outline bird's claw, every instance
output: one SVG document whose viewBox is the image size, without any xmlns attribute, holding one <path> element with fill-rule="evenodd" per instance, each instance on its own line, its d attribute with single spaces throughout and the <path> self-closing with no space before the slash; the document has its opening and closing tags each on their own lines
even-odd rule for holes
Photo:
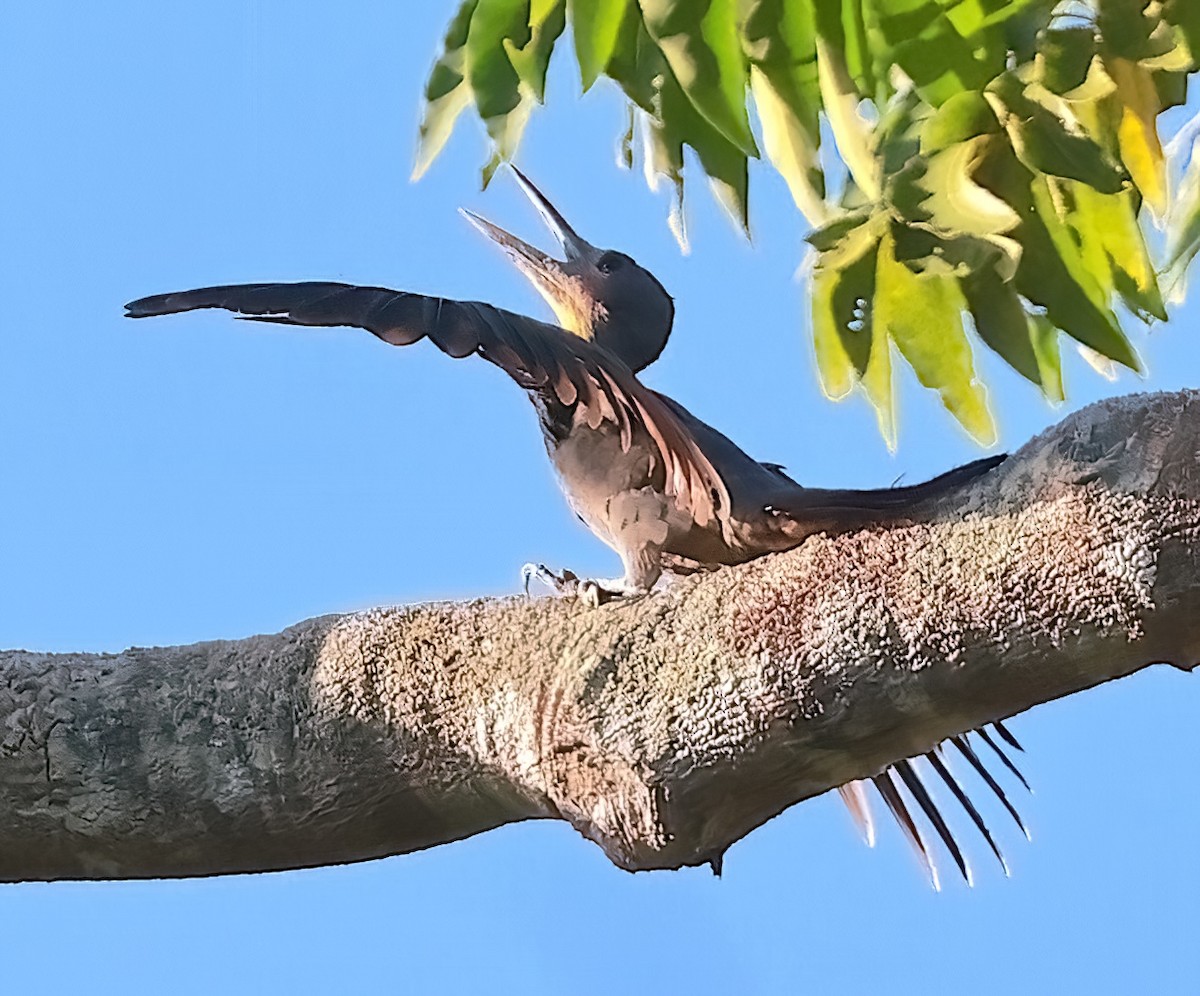
<svg viewBox="0 0 1200 996">
<path fill-rule="evenodd" d="M 568 595 L 575 594 L 580 583 L 580 579 L 570 570 L 564 569 L 559 575 L 543 564 L 526 563 L 521 570 L 524 593 L 530 596 L 530 583 L 535 578 L 559 595 Z"/>
<path fill-rule="evenodd" d="M 591 579 L 578 582 L 576 586 L 576 595 L 580 602 L 590 608 L 598 608 L 607 598 L 612 597 L 610 593 L 601 588 L 597 582 Z"/>
<path fill-rule="evenodd" d="M 594 580 L 580 578 L 567 568 L 556 574 L 544 564 L 526 563 L 521 570 L 524 591 L 527 597 L 530 593 L 530 582 L 536 579 L 548 587 L 554 593 L 563 597 L 575 597 L 586 606 L 595 608 L 617 595 Z"/>
</svg>

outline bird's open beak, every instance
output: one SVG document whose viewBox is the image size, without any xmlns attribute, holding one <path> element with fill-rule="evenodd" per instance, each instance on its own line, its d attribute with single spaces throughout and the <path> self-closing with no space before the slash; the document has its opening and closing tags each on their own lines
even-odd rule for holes
<svg viewBox="0 0 1200 996">
<path fill-rule="evenodd" d="M 558 242 L 568 262 L 592 255 L 595 251 L 594 247 L 578 235 L 561 214 L 533 183 L 514 166 L 510 167 L 521 188 L 533 203 L 539 214 Z M 467 209 L 460 209 L 465 217 L 480 231 L 503 248 L 519 267 L 527 273 L 530 266 L 541 270 L 561 263 L 527 243 Z"/>
<path fill-rule="evenodd" d="M 562 272 L 561 262 L 467 209 L 460 207 L 460 212 L 474 227 L 502 248 L 516 266 L 536 283 L 539 277 L 549 278 Z"/>
<path fill-rule="evenodd" d="M 595 248 L 578 236 L 561 214 L 518 169 L 511 167 L 522 189 L 526 193 L 561 246 L 566 260 L 559 260 L 545 253 L 467 209 L 459 209 L 471 224 L 503 249 L 516 266 L 526 275 L 551 306 L 564 327 L 581 335 L 581 310 L 589 310 L 576 268 L 569 265 L 581 259 L 588 259 L 596 253 Z"/>
<path fill-rule="evenodd" d="M 554 206 L 528 178 L 514 166 L 510 166 L 521 188 L 532 202 L 547 226 L 556 237 L 568 260 L 573 260 L 588 255 L 595 249 L 578 235 Z"/>
</svg>

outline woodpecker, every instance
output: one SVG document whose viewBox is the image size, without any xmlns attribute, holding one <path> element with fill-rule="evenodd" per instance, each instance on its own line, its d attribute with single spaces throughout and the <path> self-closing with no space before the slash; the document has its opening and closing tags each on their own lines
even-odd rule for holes
<svg viewBox="0 0 1200 996">
<path fill-rule="evenodd" d="M 580 237 L 548 199 L 514 166 L 513 173 L 559 243 L 564 259 L 550 256 L 470 211 L 462 213 L 505 252 L 551 307 L 557 322 L 549 323 L 480 302 L 454 300 L 385 288 L 319 281 L 214 286 L 141 298 L 126 305 L 127 318 L 143 318 L 209 308 L 225 309 L 246 320 L 301 326 L 347 326 L 365 329 L 390 345 L 403 346 L 427 339 L 453 359 L 477 355 L 501 368 L 533 401 L 549 455 L 569 504 L 591 531 L 618 553 L 625 570 L 621 578 L 593 580 L 526 564 L 525 583 L 536 576 L 563 594 L 575 594 L 592 603 L 648 593 L 662 575 L 715 569 L 795 547 L 815 533 L 831 534 L 921 519 L 940 498 L 998 466 L 1004 456 L 985 457 L 918 485 L 871 490 L 814 489 L 800 486 L 777 464 L 758 461 L 674 400 L 643 385 L 637 376 L 662 353 L 674 325 L 674 301 L 654 275 L 619 250 L 598 248 Z M 937 886 L 937 868 L 899 788 L 903 786 L 940 836 L 967 882 L 971 872 L 952 832 L 909 758 L 886 769 L 872 780 Z M 940 748 L 925 756 L 1006 868 L 1003 855 L 973 803 L 950 771 Z M 1024 830 L 1017 812 L 964 734 L 949 740 Z M 869 842 L 874 838 L 863 783 L 854 782 L 839 791 Z M 1001 742 L 1020 748 L 1006 727 L 973 731 L 1019 776 Z"/>
</svg>

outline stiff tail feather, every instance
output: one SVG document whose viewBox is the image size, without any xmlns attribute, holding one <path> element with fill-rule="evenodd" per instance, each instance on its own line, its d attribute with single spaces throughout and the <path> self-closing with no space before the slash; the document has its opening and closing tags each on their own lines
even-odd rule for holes
<svg viewBox="0 0 1200 996">
<path fill-rule="evenodd" d="M 915 758 L 900 760 L 870 779 L 929 876 L 935 889 L 940 890 L 940 877 L 934 850 L 926 840 L 909 800 L 917 805 L 915 811 L 923 816 L 951 857 L 965 883 L 973 885 L 973 875 L 960 840 L 925 783 Z M 1029 783 L 1000 745 L 997 739 L 1019 750 L 1024 750 L 1003 724 L 991 723 L 995 738 L 984 728 L 949 738 L 948 743 L 952 744 L 995 796 L 1027 838 L 1029 833 L 1020 815 L 1000 784 L 984 764 L 967 737 L 973 734 L 989 745 L 1004 766 L 1029 790 Z M 944 784 L 982 837 L 1007 876 L 1011 873 L 1006 858 L 980 812 L 960 780 L 952 771 L 944 757 L 943 744 L 922 756 Z M 857 826 L 871 846 L 874 842 L 874 827 L 864 781 L 855 781 L 839 787 L 839 792 Z"/>
</svg>

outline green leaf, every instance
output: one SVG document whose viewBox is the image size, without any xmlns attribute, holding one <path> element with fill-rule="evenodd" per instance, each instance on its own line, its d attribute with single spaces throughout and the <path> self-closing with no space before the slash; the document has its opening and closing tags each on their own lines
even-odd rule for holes
<svg viewBox="0 0 1200 996">
<path fill-rule="evenodd" d="M 627 7 L 631 0 L 569 0 L 569 9 L 576 55 L 579 66 L 582 88 L 586 92 L 605 69 L 613 55 Z"/>
<path fill-rule="evenodd" d="M 1000 125 L 994 112 L 982 93 L 975 91 L 967 91 L 952 96 L 924 121 L 921 131 L 920 148 L 922 154 L 929 155 L 955 144 L 980 136 L 1000 132 Z"/>
<path fill-rule="evenodd" d="M 1190 74 L 1186 72 L 1158 72 L 1153 75 L 1152 79 L 1162 110 L 1165 111 L 1185 104 L 1187 100 L 1187 91 Z"/>
<path fill-rule="evenodd" d="M 1032 182 L 1031 199 L 1035 210 L 1024 216 L 1018 237 L 1024 249 L 1016 278 L 1017 289 L 1034 303 L 1043 307 L 1050 321 L 1078 341 L 1134 370 L 1140 370 L 1139 362 L 1110 308 L 1106 294 L 1083 260 L 1071 232 L 1059 217 L 1047 182 L 1043 179 Z"/>
<path fill-rule="evenodd" d="M 683 209 L 683 143 L 676 127 L 672 126 L 670 133 L 661 119 L 661 88 L 670 71 L 661 52 L 647 33 L 638 7 L 631 2 L 626 9 L 613 53 L 606 67 L 607 74 L 618 84 L 645 121 L 644 168 L 647 185 L 653 190 L 657 190 L 660 178 L 666 178 L 673 187 L 672 203 L 668 217 L 668 223 L 683 252 L 689 251 Z M 629 134 L 634 130 L 631 119 Z"/>
<path fill-rule="evenodd" d="M 1136 371 L 1139 363 L 1111 309 L 1109 297 L 1083 260 L 1073 231 L 1062 219 L 1048 180 L 1023 168 L 1011 150 L 997 149 L 982 165 L 976 179 L 1015 209 L 1023 223 L 1011 234 L 1021 243 L 1022 253 L 1015 277 L 1015 289 L 1033 304 L 1044 309 L 1050 321 L 1072 337 Z"/>
<path fill-rule="evenodd" d="M 662 83 L 661 101 L 664 129 L 673 140 L 678 139 L 693 148 L 709 180 L 710 189 L 733 221 L 744 231 L 749 230 L 748 193 L 748 157 L 695 111 L 672 76 L 668 73 Z"/>
<path fill-rule="evenodd" d="M 826 215 L 824 178 L 819 158 L 820 134 L 819 120 L 820 92 L 817 75 L 815 33 L 811 8 L 806 4 L 787 3 L 783 0 L 741 0 L 739 25 L 744 53 L 750 65 L 751 90 L 759 116 L 766 155 L 787 183 L 797 207 L 812 224 L 818 224 Z"/>
<path fill-rule="evenodd" d="M 619 167 L 626 170 L 632 169 L 634 161 L 634 143 L 637 124 L 637 108 L 630 102 L 626 107 L 626 117 L 627 123 L 618 140 L 617 147 L 617 162 Z"/>
<path fill-rule="evenodd" d="M 1042 392 L 1051 403 L 1060 404 L 1065 398 L 1061 369 L 1061 360 L 1058 341 L 1060 330 L 1043 315 L 1029 315 L 1028 319 L 1031 339 L 1038 365 Z"/>
<path fill-rule="evenodd" d="M 812 322 L 817 366 L 823 390 L 833 400 L 845 397 L 857 381 L 874 408 L 881 434 L 891 449 L 895 447 L 896 431 L 889 336 L 875 316 L 880 239 L 887 233 L 890 222 L 882 211 L 854 224 L 861 215 L 845 216 L 828 225 L 817 241 L 830 247 L 818 253 L 812 279 Z"/>
<path fill-rule="evenodd" d="M 867 96 L 877 96 L 875 73 L 868 47 L 868 36 L 860 0 L 813 0 L 816 29 L 817 83 L 821 91 L 821 102 L 841 158 L 865 200 L 877 200 L 881 189 L 881 170 L 876 158 L 870 127 L 858 112 L 859 105 Z"/>
<path fill-rule="evenodd" d="M 465 46 L 465 75 L 474 97 L 477 110 L 493 143 L 492 155 L 482 171 L 483 186 L 487 186 L 500 163 L 513 157 L 531 110 L 530 102 L 523 98 L 520 76 L 512 61 L 511 50 L 524 48 L 533 38 L 529 24 L 530 0 L 481 0 L 472 18 Z"/>
<path fill-rule="evenodd" d="M 1192 68 L 1195 68 L 1200 61 L 1200 5 L 1194 0 L 1165 0 L 1163 16 L 1165 21 L 1177 28 L 1189 50 Z"/>
<path fill-rule="evenodd" d="M 963 281 L 962 285 L 976 331 L 982 340 L 1020 374 L 1039 387 L 1044 397 L 1052 403 L 1060 403 L 1064 398 L 1058 342 L 1059 330 L 1044 316 L 1027 312 L 1013 286 L 1001 280 L 992 272 L 980 270 Z"/>
<path fill-rule="evenodd" d="M 872 218 L 872 212 L 869 208 L 853 211 L 841 212 L 822 225 L 809 232 L 805 239 L 811 245 L 820 252 L 826 252 L 834 248 L 855 230 Z"/>
<path fill-rule="evenodd" d="M 758 151 L 751 133 L 746 107 L 746 70 L 737 23 L 737 0 L 641 0 L 641 8 L 647 30 L 663 53 L 682 91 L 700 114 L 744 155 L 757 156 Z"/>
<path fill-rule="evenodd" d="M 998 246 L 1015 258 L 1020 254 L 1010 239 L 999 238 L 1017 227 L 1020 219 L 1011 206 L 974 181 L 974 168 L 978 159 L 981 139 L 974 139 L 947 149 L 931 158 L 921 182 L 930 193 L 922 204 L 932 224 L 945 231 L 970 234 L 994 240 Z"/>
<path fill-rule="evenodd" d="M 459 9 L 446 34 L 443 49 L 426 85 L 426 100 L 413 178 L 419 178 L 444 146 L 461 112 L 473 102 L 493 142 L 491 155 L 482 172 L 485 186 L 500 163 L 513 157 L 534 103 L 543 100 L 546 74 L 554 45 L 565 26 L 565 0 L 467 0 Z"/>
<path fill-rule="evenodd" d="M 867 326 L 870 336 L 870 350 L 867 365 L 862 375 L 861 384 L 864 392 L 875 410 L 878 428 L 889 450 L 895 451 L 897 438 L 895 404 L 892 373 L 891 352 L 891 340 L 884 331 L 872 324 Z"/>
<path fill-rule="evenodd" d="M 929 193 L 920 206 L 926 212 L 928 222 L 940 232 L 971 235 L 989 242 L 1008 260 L 993 261 L 1004 268 L 1006 278 L 1010 278 L 1020 257 L 1020 244 L 1009 234 L 1020 224 L 1020 218 L 1012 206 L 975 181 L 975 172 L 992 143 L 986 135 L 952 145 L 929 158 L 924 174 L 917 183 Z"/>
<path fill-rule="evenodd" d="M 611 57 L 605 67 L 606 73 L 619 84 L 626 96 L 647 115 L 658 114 L 658 96 L 660 79 L 667 70 L 665 59 L 648 33 L 636 3 L 628 3 Z"/>
<path fill-rule="evenodd" d="M 1026 379 L 1041 387 L 1041 373 L 1031 338 L 1031 332 L 1026 311 L 1012 284 L 999 278 L 994 272 L 979 270 L 965 277 L 961 283 L 967 306 L 980 339 Z"/>
<path fill-rule="evenodd" d="M 1062 94 L 1081 86 L 1087 78 L 1092 61 L 1097 49 L 1095 29 L 1086 23 L 1063 27 L 1052 27 L 1045 30 L 1039 40 L 1038 64 L 1042 83 L 1052 92 Z"/>
<path fill-rule="evenodd" d="M 652 189 L 656 184 L 655 176 L 665 176 L 673 184 L 675 195 L 669 221 L 682 248 L 687 244 L 682 215 L 683 179 L 683 145 L 689 145 L 695 150 L 717 199 L 744 231 L 748 226 L 748 158 L 699 114 L 680 88 L 662 52 L 650 36 L 635 7 L 631 6 L 607 72 L 648 117 L 648 144 L 647 177 Z"/>
<path fill-rule="evenodd" d="M 994 272 L 981 269 L 964 279 L 961 285 L 979 338 L 1021 375 L 1040 388 L 1047 401 L 1056 402 L 1063 400 L 1062 384 L 1057 345 L 1058 330 L 1042 316 L 1029 315 L 1012 285 L 1001 279 Z M 1053 332 L 1052 337 L 1046 334 L 1047 328 Z"/>
<path fill-rule="evenodd" d="M 903 237 L 903 229 L 893 225 L 881 238 L 877 259 L 873 331 L 876 338 L 890 337 L 925 387 L 938 391 L 944 406 L 977 441 L 986 446 L 995 443 L 996 428 L 988 407 L 986 388 L 976 379 L 970 345 L 963 326 L 962 315 L 966 302 L 949 267 L 935 259 L 923 272 L 916 273 L 896 258 L 896 237 Z"/>
<path fill-rule="evenodd" d="M 919 154 L 921 131 L 929 109 L 916 92 L 910 88 L 898 92 L 885 104 L 872 131 L 873 151 L 885 178 L 901 170 Z"/>
<path fill-rule="evenodd" d="M 464 49 L 471 20 L 480 0 L 464 0 L 448 28 L 443 43 L 443 49 L 430 74 L 425 87 L 425 105 L 420 126 L 417 152 L 412 175 L 413 181 L 420 178 L 445 145 L 461 112 L 471 103 L 472 95 L 464 75 Z"/>
<path fill-rule="evenodd" d="M 951 97 L 966 90 L 978 90 L 1003 69 L 1005 51 L 1002 46 L 980 44 L 970 34 L 983 29 L 985 22 L 982 9 L 976 4 L 960 3 L 953 18 L 936 0 L 880 0 L 874 6 L 880 31 L 888 46 L 887 58 L 904 70 L 924 99 L 936 107 Z"/>
<path fill-rule="evenodd" d="M 1159 20 L 1147 10 L 1149 5 L 1147 0 L 1099 0 L 1097 23 L 1107 53 L 1129 59 L 1138 60 L 1160 54 L 1162 50 L 1161 44 L 1156 44 L 1154 34 Z"/>
<path fill-rule="evenodd" d="M 799 4 L 785 0 L 739 0 L 739 29 L 746 58 L 775 80 L 780 89 L 791 89 L 777 77 L 790 77 L 795 88 L 812 101 L 816 96 L 815 38 L 816 32 L 813 8 L 808 4 Z"/>
<path fill-rule="evenodd" d="M 530 0 L 480 0 L 471 19 L 465 45 L 465 75 L 474 95 L 479 116 L 487 123 L 492 119 L 501 119 L 516 109 L 521 99 L 519 87 L 520 79 L 509 58 L 507 41 L 522 49 L 531 39 L 529 24 Z"/>
<path fill-rule="evenodd" d="M 872 34 L 863 0 L 816 0 L 816 11 L 819 33 L 832 43 L 836 42 L 841 48 L 849 76 L 860 94 L 881 101 L 886 99 L 888 95 L 877 76 L 876 66 L 883 61 L 872 38 Z M 836 12 L 838 30 L 836 34 L 819 21 L 830 19 L 821 10 L 831 8 Z"/>
<path fill-rule="evenodd" d="M 530 39 L 522 48 L 518 48 L 510 41 L 505 41 L 511 63 L 516 71 L 521 82 L 528 90 L 533 99 L 540 103 L 544 102 L 546 74 L 555 43 L 565 28 L 566 0 L 530 0 L 529 15 Z"/>
<path fill-rule="evenodd" d="M 1052 112 L 1048 107 L 1028 96 L 1022 83 L 1010 74 L 1005 74 L 991 84 L 986 95 L 997 117 L 1008 133 L 1014 150 L 1021 162 L 1031 170 L 1084 182 L 1105 193 L 1115 193 L 1121 190 L 1127 178 L 1123 170 L 1107 156 L 1101 146 L 1085 135 L 1075 130 L 1068 121 Z"/>
<path fill-rule="evenodd" d="M 1040 26 L 1043 17 L 1055 6 L 1056 0 L 952 0 L 938 0 L 946 10 L 946 15 L 965 36 L 977 39 L 1015 19 L 1033 16 L 1033 25 Z M 885 0 L 889 4 L 898 0 Z M 902 4 L 909 0 L 899 0 Z"/>
</svg>

